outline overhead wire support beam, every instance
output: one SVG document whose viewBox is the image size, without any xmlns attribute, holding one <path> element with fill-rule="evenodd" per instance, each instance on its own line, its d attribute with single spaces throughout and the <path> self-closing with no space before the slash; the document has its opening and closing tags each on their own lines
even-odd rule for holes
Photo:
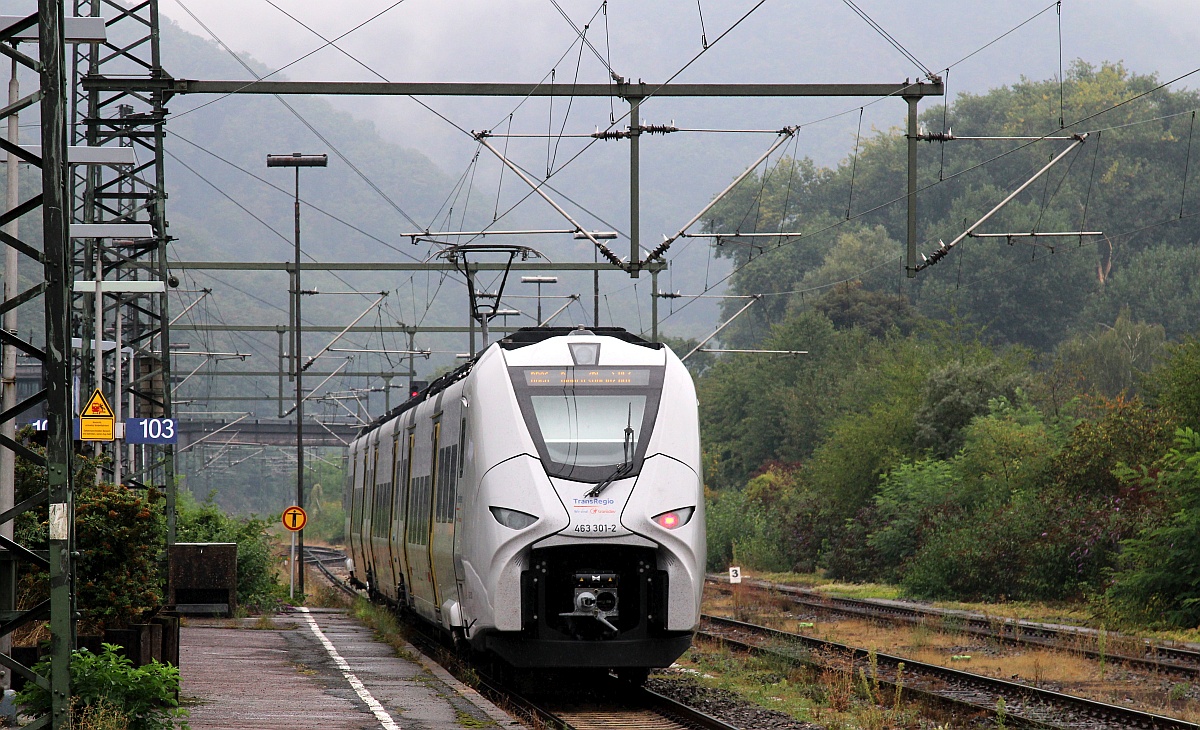
<svg viewBox="0 0 1200 730">
<path fill-rule="evenodd" d="M 276 371 L 264 370 L 247 371 L 237 370 L 225 370 L 218 374 L 222 377 L 276 377 L 280 374 L 287 375 L 287 370 Z M 351 377 L 374 378 L 407 374 L 406 370 L 348 371 L 343 370 L 336 373 L 345 377 Z M 189 400 L 194 401 L 200 401 L 213 400 L 214 396 L 196 396 Z M 323 377 L 332 374 L 328 372 L 311 372 L 312 377 Z M 266 399 L 275 399 L 277 396 L 257 396 Z"/>
<path fill-rule="evenodd" d="M 803 236 L 804 232 L 761 232 L 743 233 L 737 232 L 735 233 L 684 233 L 679 235 L 680 238 L 703 238 L 724 239 L 747 238 L 775 238 L 779 237 L 788 238 L 798 238 Z"/>
<path fill-rule="evenodd" d="M 790 139 L 798 131 L 800 127 L 790 126 L 782 128 L 778 132 L 779 136 L 766 152 L 762 155 L 731 183 L 708 203 L 704 208 L 685 224 L 681 228 L 675 235 L 665 238 L 663 242 L 646 256 L 647 261 L 658 257 L 667 250 L 673 242 L 684 235 L 686 231 L 716 205 L 783 144 Z"/>
<path fill-rule="evenodd" d="M 299 268 L 303 271 L 458 271 L 454 265 L 448 262 L 430 261 L 426 262 L 302 262 Z M 170 268 L 177 270 L 233 270 L 256 271 L 292 271 L 295 265 L 290 262 L 183 261 L 170 263 Z M 611 264 L 590 262 L 564 262 L 556 263 L 546 262 L 513 262 L 509 268 L 514 271 L 610 271 Z M 481 262 L 471 264 L 472 271 L 502 271 L 506 268 L 504 263 Z M 645 268 L 662 270 L 668 267 L 665 262 L 648 262 Z"/>
<path fill-rule="evenodd" d="M 472 332 L 472 328 L 466 326 L 406 325 L 365 325 L 351 328 L 348 332 L 364 334 L 394 333 L 415 334 L 436 333 L 459 334 Z M 279 325 L 230 324 L 182 324 L 174 327 L 174 331 L 219 332 L 279 332 Z M 305 324 L 304 329 L 308 332 L 323 332 L 336 333 L 342 331 L 343 326 L 319 325 Z M 515 327 L 493 327 L 492 332 L 515 332 L 521 328 Z"/>
<path fill-rule="evenodd" d="M 434 237 L 452 237 L 461 236 L 480 237 L 506 235 L 573 235 L 577 239 L 587 238 L 582 231 L 571 229 L 533 229 L 531 230 L 490 230 L 468 231 L 438 231 L 408 232 L 400 233 L 399 237 L 417 240 L 422 240 Z M 614 231 L 592 231 L 591 236 L 600 239 L 615 239 L 619 235 Z"/>
<path fill-rule="evenodd" d="M 1001 233 L 980 233 L 970 232 L 968 235 L 975 238 L 1003 238 L 1042 237 L 1069 237 L 1092 236 L 1102 236 L 1105 234 L 1101 231 L 1067 231 L 1063 232 L 1023 232 Z"/>
<path fill-rule="evenodd" d="M 732 353 L 755 354 L 771 354 L 794 355 L 808 355 L 809 351 L 789 350 L 742 349 L 701 348 L 700 347 L 699 352 L 712 353 Z"/>
<path fill-rule="evenodd" d="M 706 344 L 715 337 L 725 328 L 761 299 L 763 295 L 750 295 L 750 301 L 727 320 L 716 328 L 714 331 L 699 343 L 690 351 L 681 358 L 681 361 L 686 361 L 689 357 L 697 352 Z"/>
<path fill-rule="evenodd" d="M 1053 158 L 1026 181 L 978 220 L 955 238 L 949 244 L 939 241 L 939 247 L 927 257 L 922 253 L 922 263 L 913 269 L 919 271 L 933 265 L 946 256 L 949 251 L 970 235 L 981 225 L 1002 209 L 1018 195 L 1074 150 L 1086 141 L 1088 134 L 1084 133 L 1072 136 L 1073 141 L 1069 146 Z"/>
<path fill-rule="evenodd" d="M 537 194 L 551 206 L 574 227 L 573 232 L 583 234 L 609 262 L 618 268 L 627 269 L 627 265 L 618 258 L 615 253 L 590 232 L 585 229 L 563 208 L 545 193 L 541 182 L 537 183 L 522 171 L 520 167 L 512 163 L 504 154 L 497 150 L 485 140 L 489 133 L 485 131 L 474 133 L 477 141 L 490 152 L 503 164 L 527 184 Z M 630 261 L 630 266 L 636 262 Z"/>
<path fill-rule="evenodd" d="M 379 306 L 388 296 L 390 292 L 380 292 L 378 298 L 372 303 L 357 317 L 345 328 L 340 332 L 324 347 L 315 355 L 308 358 L 300 368 L 302 372 L 307 371 L 312 364 L 325 353 L 356 325 L 360 321 L 368 314 Z"/>
<path fill-rule="evenodd" d="M 1064 232 L 1023 232 L 1001 233 L 970 233 L 968 237 L 977 238 L 1004 238 L 1010 246 L 1014 244 L 1014 240 L 1028 239 L 1021 242 L 1046 248 L 1053 254 L 1056 247 L 1048 243 L 1042 243 L 1038 239 L 1071 238 L 1076 238 L 1082 241 L 1083 236 L 1104 236 L 1103 232 L 1095 231 L 1066 231 Z"/>
<path fill-rule="evenodd" d="M 1017 141 L 1072 140 L 1074 136 L 955 136 L 951 130 L 946 132 L 930 132 L 919 134 L 915 137 L 921 141 L 933 142 L 960 141 Z"/>
<path fill-rule="evenodd" d="M 286 81 L 261 81 L 124 78 L 89 75 L 83 78 L 83 89 L 92 91 L 160 92 L 169 96 L 179 94 L 219 94 L 411 96 L 587 97 L 616 98 L 683 97 L 765 97 L 869 97 L 940 96 L 945 93 L 942 82 L 917 82 L 898 84 L 786 84 L 689 83 L 557 84 L 525 83 Z"/>
</svg>

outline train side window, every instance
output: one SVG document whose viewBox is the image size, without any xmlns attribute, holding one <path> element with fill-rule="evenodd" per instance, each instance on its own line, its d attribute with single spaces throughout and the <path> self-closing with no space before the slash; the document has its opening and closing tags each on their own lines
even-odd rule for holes
<svg viewBox="0 0 1200 730">
<path fill-rule="evenodd" d="M 464 416 L 461 420 L 460 426 L 459 445 L 465 446 L 467 438 L 467 432 L 466 417 Z M 459 460 L 457 473 L 458 479 L 461 479 L 463 475 L 463 460 Z"/>
</svg>

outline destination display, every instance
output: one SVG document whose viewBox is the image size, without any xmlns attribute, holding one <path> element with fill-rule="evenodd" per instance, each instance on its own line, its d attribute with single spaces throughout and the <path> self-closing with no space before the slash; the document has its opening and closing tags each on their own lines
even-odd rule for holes
<svg viewBox="0 0 1200 730">
<path fill-rule="evenodd" d="M 651 372 L 647 369 L 585 368 L 528 369 L 524 371 L 526 386 L 648 386 Z"/>
</svg>

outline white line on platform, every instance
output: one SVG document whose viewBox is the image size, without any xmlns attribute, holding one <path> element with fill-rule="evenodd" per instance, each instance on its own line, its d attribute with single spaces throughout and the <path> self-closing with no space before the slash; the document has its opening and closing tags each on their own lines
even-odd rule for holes
<svg viewBox="0 0 1200 730">
<path fill-rule="evenodd" d="M 309 611 L 306 607 L 298 607 L 299 611 L 303 613 L 312 631 L 360 698 L 365 702 L 385 730 L 400 730 L 400 727 L 352 671 L 350 666 L 338 652 L 332 643 L 321 630 Z"/>
</svg>

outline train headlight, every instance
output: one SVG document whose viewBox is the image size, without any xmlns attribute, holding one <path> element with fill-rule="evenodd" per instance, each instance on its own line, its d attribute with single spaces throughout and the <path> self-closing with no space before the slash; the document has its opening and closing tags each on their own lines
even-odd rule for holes
<svg viewBox="0 0 1200 730">
<path fill-rule="evenodd" d="M 695 507 L 686 507 L 677 509 L 657 515 L 652 519 L 659 525 L 667 529 L 675 529 L 688 523 L 695 512 Z"/>
<path fill-rule="evenodd" d="M 522 530 L 538 521 L 539 517 L 515 510 L 492 506 L 489 508 L 497 522 L 511 529 L 518 530 Z"/>
</svg>

